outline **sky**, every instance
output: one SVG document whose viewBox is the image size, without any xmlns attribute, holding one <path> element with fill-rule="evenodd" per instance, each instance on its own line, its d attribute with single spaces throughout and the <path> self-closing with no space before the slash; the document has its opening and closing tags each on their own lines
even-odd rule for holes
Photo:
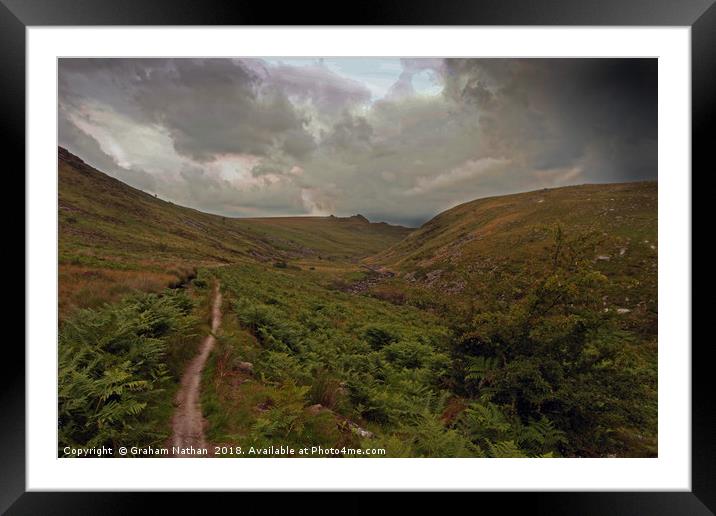
<svg viewBox="0 0 716 516">
<path fill-rule="evenodd" d="M 82 59 L 59 59 L 58 143 L 99 170 L 161 198 L 207 212 L 234 217 L 364 214 L 368 219 L 417 227 L 445 209 L 478 198 L 576 184 L 648 180 L 657 178 L 657 61 L 653 59 L 456 59 L 420 58 Z"/>
</svg>

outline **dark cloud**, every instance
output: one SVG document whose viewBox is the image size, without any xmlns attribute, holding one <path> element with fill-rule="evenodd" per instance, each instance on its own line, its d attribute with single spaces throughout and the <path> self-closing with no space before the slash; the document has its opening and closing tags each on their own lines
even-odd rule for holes
<svg viewBox="0 0 716 516">
<path fill-rule="evenodd" d="M 152 123 L 162 125 L 170 134 L 177 152 L 201 161 L 209 161 L 222 154 L 269 154 L 274 147 L 279 147 L 287 153 L 302 156 L 313 148 L 312 136 L 304 130 L 305 119 L 293 106 L 281 89 L 265 83 L 249 68 L 238 61 L 229 59 L 175 59 L 159 60 L 125 59 L 101 60 L 92 68 L 92 60 L 82 59 L 62 60 L 60 101 L 76 101 L 78 95 L 73 88 L 82 89 L 84 83 L 89 83 L 83 95 L 118 107 L 127 115 L 132 116 L 140 123 Z"/>
<path fill-rule="evenodd" d="M 255 165 L 251 170 L 252 177 L 260 177 L 270 175 L 283 175 L 288 173 L 289 169 L 289 165 L 284 162 L 273 160 L 264 160 Z"/>
<path fill-rule="evenodd" d="M 280 139 L 280 150 L 290 156 L 298 158 L 302 158 L 306 156 L 316 149 L 317 146 L 312 135 L 302 128 L 292 129 L 285 132 Z"/>
<path fill-rule="evenodd" d="M 368 58 L 339 65 L 352 79 L 319 60 L 293 64 L 257 59 L 61 59 L 59 69 L 59 141 L 98 168 L 132 184 L 178 202 L 210 212 L 236 216 L 298 214 L 365 214 L 371 219 L 415 225 L 456 204 L 480 197 L 584 182 L 613 182 L 657 178 L 657 60 L 651 59 L 424 59 L 381 60 Z M 392 88 L 376 71 L 383 65 L 393 73 Z"/>
<path fill-rule="evenodd" d="M 319 62 L 315 65 L 299 67 L 284 65 L 269 68 L 264 66 L 264 75 L 270 82 L 283 90 L 287 95 L 299 100 L 310 100 L 323 113 L 337 114 L 348 108 L 358 105 L 367 103 L 371 98 L 370 90 L 364 85 L 357 81 L 343 77 L 324 66 Z"/>
<path fill-rule="evenodd" d="M 281 91 L 270 86 L 266 87 L 246 68 L 233 60 L 195 60 L 177 59 L 164 66 L 147 71 L 146 75 L 134 84 L 133 96 L 152 120 L 168 129 L 178 152 L 202 161 L 210 160 L 221 154 L 242 153 L 265 155 L 277 144 L 289 153 L 296 152 L 298 158 L 311 149 L 312 138 L 303 128 L 304 120 Z"/>
<path fill-rule="evenodd" d="M 481 139 L 493 153 L 503 156 L 522 154 L 525 162 L 538 171 L 583 165 L 582 180 L 599 182 L 644 179 L 656 176 L 657 100 L 657 63 L 655 59 L 531 59 L 455 60 L 446 60 L 446 95 L 454 101 L 474 107 L 482 121 Z"/>
<path fill-rule="evenodd" d="M 330 132 L 323 134 L 322 144 L 326 147 L 331 147 L 337 150 L 356 152 L 369 152 L 371 149 L 371 141 L 373 133 L 373 129 L 364 116 L 353 116 L 347 111 L 343 113 L 342 118 L 335 123 Z"/>
</svg>

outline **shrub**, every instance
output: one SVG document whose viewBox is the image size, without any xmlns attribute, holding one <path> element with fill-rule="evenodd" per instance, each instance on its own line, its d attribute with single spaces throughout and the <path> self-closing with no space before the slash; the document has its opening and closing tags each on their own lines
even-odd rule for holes
<svg viewBox="0 0 716 516">
<path fill-rule="evenodd" d="M 339 381 L 332 376 L 328 370 L 323 367 L 319 367 L 313 374 L 313 381 L 309 393 L 309 399 L 312 404 L 320 404 L 328 408 L 334 408 L 338 403 L 341 393 L 341 385 Z"/>
<path fill-rule="evenodd" d="M 397 340 L 399 336 L 395 330 L 395 328 L 383 325 L 367 325 L 363 331 L 362 336 L 370 345 L 373 349 L 378 350 Z"/>
<path fill-rule="evenodd" d="M 252 431 L 252 440 L 256 445 L 275 444 L 275 440 L 286 440 L 296 435 L 300 435 L 306 422 L 307 416 L 304 410 L 308 387 L 299 386 L 292 382 L 288 382 L 275 392 L 270 408 L 256 419 Z"/>
<path fill-rule="evenodd" d="M 418 342 L 410 341 L 397 341 L 389 344 L 382 349 L 383 353 L 387 360 L 397 367 L 409 369 L 413 369 L 421 367 L 425 364 L 434 351 L 430 346 Z"/>
<path fill-rule="evenodd" d="M 287 353 L 268 350 L 262 353 L 256 366 L 256 372 L 264 379 L 272 382 L 279 383 L 285 381 L 305 382 L 311 377 L 306 372 L 301 363 L 293 356 Z"/>
</svg>

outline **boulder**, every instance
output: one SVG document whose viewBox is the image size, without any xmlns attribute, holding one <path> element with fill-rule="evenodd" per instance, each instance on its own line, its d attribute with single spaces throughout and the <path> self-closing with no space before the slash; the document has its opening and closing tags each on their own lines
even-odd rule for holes
<svg viewBox="0 0 716 516">
<path fill-rule="evenodd" d="M 236 365 L 236 369 L 242 372 L 249 373 L 253 373 L 253 364 L 249 362 L 238 362 Z"/>
<path fill-rule="evenodd" d="M 310 414 L 315 415 L 319 413 L 324 410 L 324 409 L 323 405 L 319 403 L 320 404 L 315 404 L 308 407 L 307 410 Z"/>
</svg>

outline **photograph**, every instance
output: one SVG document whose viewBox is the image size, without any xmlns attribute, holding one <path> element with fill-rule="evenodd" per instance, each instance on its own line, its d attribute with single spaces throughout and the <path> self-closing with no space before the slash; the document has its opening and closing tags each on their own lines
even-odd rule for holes
<svg viewBox="0 0 716 516">
<path fill-rule="evenodd" d="M 46 354 L 57 353 L 57 458 L 637 458 L 658 459 L 658 271 L 659 59 L 652 57 L 263 57 L 58 57 L 57 62 L 57 349 L 48 344 Z"/>
<path fill-rule="evenodd" d="M 716 423 L 708 340 L 696 337 L 693 271 L 693 228 L 698 181 L 712 165 L 716 116 L 716 0 L 485 0 L 478 2 L 368 2 L 355 9 L 208 0 L 129 0 L 0 0 L 0 101 L 7 191 L 24 198 L 24 210 L 10 210 L 6 229 L 23 228 L 24 274 L 8 274 L 7 281 L 25 279 L 22 298 L 24 346 L 8 339 L 0 397 L 5 423 L 0 429 L 0 515 L 139 514 L 161 497 L 165 509 L 182 515 L 217 503 L 256 512 L 283 500 L 292 512 L 373 513 L 387 493 L 407 494 L 403 512 L 441 510 L 440 494 L 457 495 L 478 507 L 497 503 L 508 513 L 560 516 L 716 515 Z"/>
</svg>

